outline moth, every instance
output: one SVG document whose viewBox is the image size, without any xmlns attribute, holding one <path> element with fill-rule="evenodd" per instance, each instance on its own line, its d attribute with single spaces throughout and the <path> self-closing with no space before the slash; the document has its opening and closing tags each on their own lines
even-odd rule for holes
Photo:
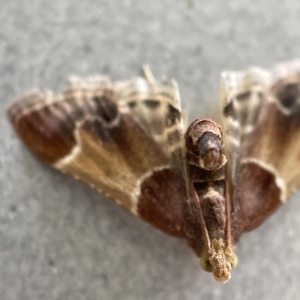
<svg viewBox="0 0 300 300">
<path fill-rule="evenodd" d="M 32 90 L 11 104 L 6 112 L 17 133 L 32 151 L 53 167 L 91 186 L 120 204 L 133 214 L 169 235 L 185 239 L 199 258 L 202 269 L 212 272 L 216 280 L 225 282 L 230 279 L 231 271 L 237 266 L 236 246 L 242 233 L 255 229 L 288 200 L 300 185 L 300 60 L 277 65 L 272 71 L 256 68 L 250 68 L 242 72 L 224 72 L 221 76 L 221 104 L 222 126 L 209 118 L 198 118 L 185 130 L 184 112 L 181 107 L 179 92 L 175 81 L 156 81 L 147 65 L 144 69 L 146 77 L 113 83 L 108 78 L 101 76 L 84 79 L 72 77 L 60 94 L 47 91 Z"/>
</svg>

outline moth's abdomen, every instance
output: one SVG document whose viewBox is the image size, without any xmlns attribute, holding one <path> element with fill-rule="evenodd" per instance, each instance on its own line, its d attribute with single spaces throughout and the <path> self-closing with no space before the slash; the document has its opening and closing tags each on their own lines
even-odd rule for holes
<svg viewBox="0 0 300 300">
<path fill-rule="evenodd" d="M 75 140 L 73 134 L 75 123 L 67 115 L 67 106 L 62 102 L 50 105 L 47 104 L 45 96 L 38 91 L 34 91 L 16 101 L 8 108 L 7 113 L 14 127 L 18 134 L 31 150 L 37 154 L 41 158 L 51 164 L 68 154 L 75 145 Z"/>
</svg>

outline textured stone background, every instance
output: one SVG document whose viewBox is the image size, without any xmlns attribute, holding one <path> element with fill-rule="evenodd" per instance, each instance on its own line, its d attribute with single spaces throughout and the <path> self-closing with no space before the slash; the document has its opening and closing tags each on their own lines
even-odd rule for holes
<svg viewBox="0 0 300 300">
<path fill-rule="evenodd" d="M 299 299 L 300 255 L 300 194 L 257 230 L 242 237 L 238 250 L 240 264 L 227 284 L 216 283 L 211 275 L 201 271 L 198 260 L 183 241 L 167 236 L 132 216 L 114 203 L 87 187 L 51 169 L 31 154 L 18 139 L 5 118 L 5 108 L 9 101 L 33 86 L 57 88 L 70 73 L 85 76 L 103 72 L 115 79 L 125 79 L 139 74 L 141 65 L 148 61 L 157 77 L 177 78 L 184 104 L 190 108 L 190 120 L 200 116 L 217 116 L 219 74 L 224 69 L 240 69 L 253 64 L 269 67 L 276 62 L 299 56 L 300 26 L 299 21 L 300 1 L 233 1 L 213 0 L 199 3 L 191 10 L 185 1 L 101 0 L 47 0 L 0 0 L 0 99 L 1 103 L 0 132 L 0 300 L 25 300 L 58 299 L 62 300 L 131 299 L 181 299 Z"/>
</svg>

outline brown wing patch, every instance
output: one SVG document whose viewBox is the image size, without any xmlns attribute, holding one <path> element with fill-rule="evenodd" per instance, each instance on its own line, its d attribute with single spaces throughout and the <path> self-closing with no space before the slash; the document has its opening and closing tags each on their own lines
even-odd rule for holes
<svg viewBox="0 0 300 300">
<path fill-rule="evenodd" d="M 183 218 L 183 205 L 187 200 L 185 181 L 180 173 L 175 168 L 162 168 L 164 169 L 154 171 L 149 177 L 145 178 L 141 184 L 141 192 L 139 196 L 138 213 L 141 218 L 168 234 L 179 237 L 185 237 Z"/>
<path fill-rule="evenodd" d="M 71 121 L 67 113 L 66 105 L 60 101 L 61 105 L 45 105 L 46 103 L 47 96 L 37 91 L 33 91 L 15 102 L 8 108 L 8 115 L 15 129 L 19 135 L 33 152 L 46 161 L 51 164 L 68 154 L 76 144 L 76 142 L 73 136 L 74 122 Z"/>
<path fill-rule="evenodd" d="M 267 169 L 256 161 L 245 161 L 240 164 L 238 171 L 238 184 L 234 192 L 233 206 L 232 225 L 231 231 L 232 231 L 233 242 L 237 243 L 240 237 L 243 232 L 252 230 L 260 225 L 273 213 L 280 207 L 282 203 L 280 199 L 281 194 L 281 190 L 275 181 L 277 180 L 276 175 L 272 171 Z"/>
</svg>

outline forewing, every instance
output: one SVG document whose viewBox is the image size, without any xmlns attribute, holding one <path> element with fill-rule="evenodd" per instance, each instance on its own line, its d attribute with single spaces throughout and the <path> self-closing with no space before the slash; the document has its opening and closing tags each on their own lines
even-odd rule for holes
<svg viewBox="0 0 300 300">
<path fill-rule="evenodd" d="M 238 164 L 236 182 L 236 186 L 233 197 L 234 220 L 235 228 L 234 235 L 237 240 L 242 231 L 248 231 L 257 227 L 282 205 L 300 186 L 300 66 L 300 61 L 294 61 L 294 62 L 282 64 L 274 68 L 271 74 L 270 84 L 268 90 L 265 94 L 266 99 L 260 110 L 256 124 L 251 131 L 243 141 Z"/>
<path fill-rule="evenodd" d="M 173 96 L 178 92 L 175 83 L 155 83 L 152 88 L 143 78 L 120 84 L 112 84 L 107 78 L 95 77 L 84 81 L 77 78 L 72 78 L 65 88 L 62 94 L 56 96 L 49 92 L 32 91 L 12 104 L 8 110 L 8 114 L 17 132 L 33 152 L 57 169 L 74 177 L 93 187 L 110 197 L 133 213 L 167 233 L 179 236 L 183 236 L 180 204 L 185 196 L 184 182 L 181 171 L 172 162 L 170 133 L 175 127 L 178 132 L 181 130 L 180 103 L 170 104 Z M 175 109 L 176 120 L 171 124 L 169 119 L 174 120 L 174 114 L 165 114 Z M 155 122 L 161 125 L 156 129 L 152 129 Z M 161 93 L 167 85 L 166 94 Z M 179 136 L 177 145 L 181 144 Z M 161 113 L 162 107 L 166 110 Z"/>
<path fill-rule="evenodd" d="M 266 94 L 268 93 L 270 79 L 270 75 L 268 71 L 258 68 L 250 68 L 242 72 L 223 72 L 221 78 L 221 91 L 222 123 L 224 131 L 224 135 L 225 151 L 228 159 L 227 168 L 227 180 L 232 182 L 233 186 L 236 185 L 236 177 L 237 167 L 241 150 L 244 142 L 255 127 L 261 111 L 267 100 Z"/>
</svg>

